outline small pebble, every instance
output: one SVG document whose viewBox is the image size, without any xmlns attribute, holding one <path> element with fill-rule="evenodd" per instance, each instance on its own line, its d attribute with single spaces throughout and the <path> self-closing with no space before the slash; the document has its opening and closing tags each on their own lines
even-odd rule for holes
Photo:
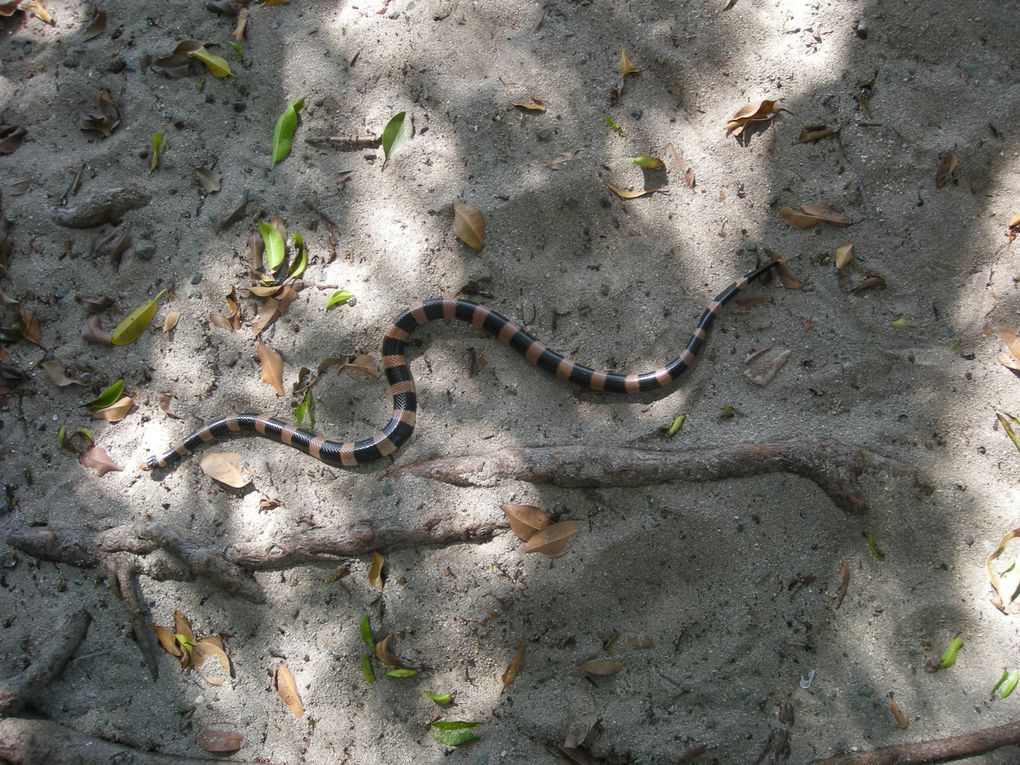
<svg viewBox="0 0 1020 765">
<path fill-rule="evenodd" d="M 608 297 L 610 293 L 610 288 L 608 284 L 603 284 L 600 288 L 600 294 L 604 297 Z"/>
<path fill-rule="evenodd" d="M 636 120 L 640 120 L 642 118 L 643 114 L 643 110 L 639 109 L 638 109 L 631 112 L 631 116 L 635 118 Z"/>
<path fill-rule="evenodd" d="M 55 296 L 57 300 L 61 300 L 68 295 L 70 291 L 68 287 L 62 286 L 55 289 Z"/>
<path fill-rule="evenodd" d="M 193 285 L 197 285 L 201 283 L 203 276 L 200 272 L 195 272 L 192 276 L 190 282 Z"/>
<path fill-rule="evenodd" d="M 135 242 L 131 250 L 131 254 L 140 261 L 145 262 L 151 261 L 156 251 L 156 247 L 155 243 L 149 240 L 143 239 Z"/>
<path fill-rule="evenodd" d="M 536 129 L 535 134 L 539 141 L 544 142 L 551 140 L 554 134 L 553 129 L 548 127 Z"/>
<path fill-rule="evenodd" d="M 245 111 L 246 107 L 246 102 L 241 100 L 233 102 L 233 109 L 237 112 L 241 112 Z"/>
<path fill-rule="evenodd" d="M 205 95 L 205 102 L 208 104 L 215 104 L 216 100 L 215 96 L 210 93 Z"/>
</svg>

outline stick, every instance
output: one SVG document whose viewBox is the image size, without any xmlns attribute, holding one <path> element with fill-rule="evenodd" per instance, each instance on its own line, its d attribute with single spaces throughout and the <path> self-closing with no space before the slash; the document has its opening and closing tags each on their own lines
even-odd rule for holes
<svg viewBox="0 0 1020 765">
<path fill-rule="evenodd" d="M 869 508 L 857 479 L 866 470 L 878 470 L 897 476 L 909 478 L 922 493 L 929 494 L 934 490 L 917 471 L 898 461 L 857 446 L 841 444 L 829 438 L 739 445 L 699 450 L 668 452 L 642 449 L 574 446 L 510 448 L 486 454 L 446 458 L 404 466 L 391 471 L 397 475 L 411 474 L 460 486 L 490 486 L 507 479 L 560 486 L 588 488 L 633 487 L 682 481 L 703 482 L 773 473 L 791 473 L 812 480 L 825 492 L 836 506 L 848 513 L 865 513 Z"/>
<path fill-rule="evenodd" d="M 838 754 L 815 762 L 810 765 L 926 765 L 932 763 L 944 763 L 977 756 L 1005 746 L 1020 745 L 1020 720 L 1006 724 L 987 728 L 971 733 L 939 739 L 891 746 L 860 752 Z"/>
<path fill-rule="evenodd" d="M 6 717 L 17 713 L 56 678 L 84 638 L 92 618 L 88 611 L 81 609 L 72 615 L 52 638 L 44 646 L 32 663 L 20 673 L 0 683 L 0 717 Z"/>
</svg>

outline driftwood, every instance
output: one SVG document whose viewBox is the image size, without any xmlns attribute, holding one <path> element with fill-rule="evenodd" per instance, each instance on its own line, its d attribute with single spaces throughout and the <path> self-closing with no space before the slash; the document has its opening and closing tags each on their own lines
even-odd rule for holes
<svg viewBox="0 0 1020 765">
<path fill-rule="evenodd" d="M 0 717 L 6 717 L 17 713 L 56 678 L 84 638 L 92 618 L 88 611 L 81 609 L 71 616 L 52 639 L 46 643 L 33 662 L 19 674 L 0 682 Z M 0 749 L 0 759 L 4 755 Z"/>
<path fill-rule="evenodd" d="M 810 765 L 924 765 L 949 762 L 975 757 L 1002 747 L 1020 745 L 1020 720 L 1010 723 L 982 729 L 972 733 L 920 742 L 895 745 L 866 751 L 840 754 L 816 761 Z"/>
<path fill-rule="evenodd" d="M 532 483 L 585 488 L 633 487 L 676 482 L 704 482 L 774 473 L 791 473 L 814 481 L 837 507 L 849 513 L 866 513 L 868 504 L 857 480 L 866 470 L 881 471 L 895 476 L 909 478 L 920 491 L 929 495 L 933 489 L 916 470 L 896 460 L 858 446 L 846 445 L 830 439 L 807 439 L 670 452 L 628 448 L 597 448 L 578 446 L 510 448 L 482 455 L 445 458 L 399 467 L 392 472 L 396 475 L 410 474 L 461 486 L 492 486 L 502 480 L 518 480 Z"/>
</svg>

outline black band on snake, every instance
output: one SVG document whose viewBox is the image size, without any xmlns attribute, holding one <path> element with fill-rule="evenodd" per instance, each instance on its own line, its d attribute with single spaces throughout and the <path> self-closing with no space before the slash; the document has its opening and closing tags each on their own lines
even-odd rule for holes
<svg viewBox="0 0 1020 765">
<path fill-rule="evenodd" d="M 705 340 L 708 330 L 725 305 L 746 286 L 779 265 L 780 261 L 774 261 L 750 272 L 718 294 L 705 310 L 683 353 L 665 366 L 652 372 L 624 375 L 597 371 L 564 358 L 502 315 L 484 306 L 463 300 L 429 300 L 415 308 L 402 312 L 386 332 L 382 348 L 382 362 L 393 398 L 393 415 L 382 431 L 364 440 L 341 442 L 318 436 L 266 415 L 241 414 L 222 417 L 195 431 L 174 448 L 160 455 L 150 456 L 142 467 L 148 470 L 167 467 L 188 456 L 198 447 L 234 433 L 251 432 L 298 449 L 331 466 L 356 467 L 393 454 L 413 433 L 416 418 L 417 398 L 415 385 L 405 353 L 405 346 L 414 330 L 432 320 L 457 320 L 475 325 L 523 355 L 527 361 L 548 373 L 582 388 L 597 391 L 632 393 L 654 390 L 670 384 L 689 367 Z"/>
</svg>

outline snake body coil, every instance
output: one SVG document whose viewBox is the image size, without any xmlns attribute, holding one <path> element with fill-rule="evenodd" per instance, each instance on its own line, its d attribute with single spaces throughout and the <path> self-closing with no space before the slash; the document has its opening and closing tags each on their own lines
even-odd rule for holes
<svg viewBox="0 0 1020 765">
<path fill-rule="evenodd" d="M 725 305 L 746 286 L 777 266 L 782 261 L 774 261 L 750 272 L 718 294 L 705 310 L 683 353 L 664 367 L 648 373 L 624 375 L 596 371 L 565 358 L 500 314 L 484 306 L 463 300 L 429 300 L 415 308 L 402 312 L 386 332 L 382 348 L 382 362 L 393 398 L 393 415 L 383 430 L 364 440 L 341 442 L 318 436 L 266 415 L 242 414 L 223 417 L 207 424 L 185 438 L 180 444 L 160 455 L 150 456 L 143 467 L 147 469 L 165 468 L 188 456 L 198 447 L 234 433 L 251 432 L 298 449 L 329 465 L 355 467 L 393 454 L 413 433 L 416 418 L 417 400 L 415 385 L 405 353 L 405 345 L 415 329 L 433 320 L 457 320 L 475 325 L 523 355 L 527 361 L 548 373 L 582 388 L 598 391 L 633 393 L 658 389 L 671 383 L 688 368 L 705 340 L 708 330 Z"/>
</svg>

